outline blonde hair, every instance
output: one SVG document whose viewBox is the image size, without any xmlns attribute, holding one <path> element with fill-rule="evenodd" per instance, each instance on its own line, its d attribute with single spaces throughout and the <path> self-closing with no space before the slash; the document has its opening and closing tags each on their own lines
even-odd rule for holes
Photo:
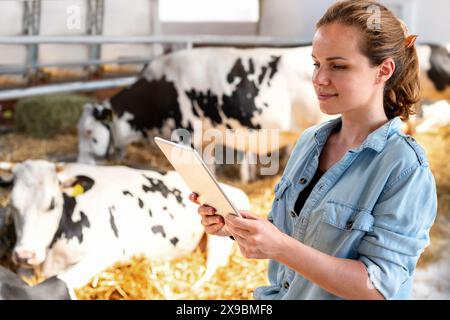
<svg viewBox="0 0 450 320">
<path fill-rule="evenodd" d="M 414 108 L 420 97 L 419 64 L 415 46 L 409 39 L 405 25 L 389 10 L 384 6 L 374 1 L 360 0 L 348 0 L 337 2 L 329 8 L 316 25 L 317 30 L 322 26 L 334 23 L 340 23 L 358 28 L 362 35 L 359 45 L 361 53 L 368 58 L 372 66 L 379 66 L 386 58 L 392 58 L 395 63 L 395 71 L 386 84 L 384 90 L 384 109 L 386 116 L 391 119 L 399 115 L 402 120 L 407 120 L 411 114 L 415 114 Z"/>
</svg>

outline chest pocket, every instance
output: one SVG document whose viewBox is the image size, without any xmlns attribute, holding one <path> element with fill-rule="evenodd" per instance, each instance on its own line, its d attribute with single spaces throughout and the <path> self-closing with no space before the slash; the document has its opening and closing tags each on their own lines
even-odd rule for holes
<svg viewBox="0 0 450 320">
<path fill-rule="evenodd" d="M 317 218 L 319 219 L 315 233 L 312 246 L 315 248 L 332 255 L 351 258 L 355 255 L 358 247 L 362 239 L 367 232 L 373 231 L 374 218 L 370 211 L 365 209 L 358 208 L 332 201 L 327 202 L 320 214 Z"/>
<path fill-rule="evenodd" d="M 291 183 L 287 178 L 283 177 L 282 177 L 281 181 L 275 186 L 275 201 L 277 201 L 282 200 L 285 195 L 285 192 L 287 188 L 291 185 Z"/>
</svg>

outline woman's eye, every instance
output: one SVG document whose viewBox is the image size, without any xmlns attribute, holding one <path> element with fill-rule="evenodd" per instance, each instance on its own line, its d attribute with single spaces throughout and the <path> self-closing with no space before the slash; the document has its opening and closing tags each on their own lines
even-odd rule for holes
<svg viewBox="0 0 450 320">
<path fill-rule="evenodd" d="M 343 70 L 341 69 L 346 69 L 346 66 L 339 65 L 335 65 L 334 64 L 333 69 Z"/>
<path fill-rule="evenodd" d="M 317 68 L 320 66 L 318 63 L 314 63 L 313 66 Z"/>
<path fill-rule="evenodd" d="M 55 206 L 55 200 L 56 199 L 52 198 L 50 205 L 47 211 L 51 211 L 54 210 Z"/>
</svg>

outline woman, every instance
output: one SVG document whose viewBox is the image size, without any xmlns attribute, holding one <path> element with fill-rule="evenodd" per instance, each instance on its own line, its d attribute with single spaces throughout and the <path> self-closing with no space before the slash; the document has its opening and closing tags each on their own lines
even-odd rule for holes
<svg viewBox="0 0 450 320">
<path fill-rule="evenodd" d="M 400 130 L 401 120 L 407 120 L 419 97 L 418 62 L 414 44 L 415 36 L 408 35 L 405 26 L 385 7 L 373 1 L 343 1 L 332 5 L 318 23 L 312 46 L 312 58 L 315 68 L 312 81 L 323 112 L 330 115 L 341 114 L 339 118 L 306 129 L 293 150 L 280 182 L 275 186 L 275 199 L 267 220 L 245 211 L 240 212 L 245 218 L 229 216 L 225 221 L 210 207 L 202 206 L 198 209 L 207 233 L 222 236 L 232 236 L 237 242 L 243 255 L 248 258 L 269 259 L 269 286 L 257 288 L 253 295 L 258 299 L 402 299 L 410 297 L 413 273 L 419 257 L 429 242 L 429 231 L 435 218 L 437 203 L 435 182 L 423 150 L 415 141 Z M 191 200 L 196 202 L 196 196 L 192 193 Z M 374 19 L 374 14 L 380 14 L 379 19 Z"/>
</svg>

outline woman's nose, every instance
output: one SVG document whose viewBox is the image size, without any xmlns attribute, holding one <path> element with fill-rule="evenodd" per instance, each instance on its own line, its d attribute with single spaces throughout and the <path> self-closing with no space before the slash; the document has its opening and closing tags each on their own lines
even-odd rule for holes
<svg viewBox="0 0 450 320">
<path fill-rule="evenodd" d="M 314 71 L 312 80 L 313 84 L 317 85 L 326 86 L 330 84 L 331 82 L 327 73 L 325 70 L 319 68 Z"/>
</svg>

